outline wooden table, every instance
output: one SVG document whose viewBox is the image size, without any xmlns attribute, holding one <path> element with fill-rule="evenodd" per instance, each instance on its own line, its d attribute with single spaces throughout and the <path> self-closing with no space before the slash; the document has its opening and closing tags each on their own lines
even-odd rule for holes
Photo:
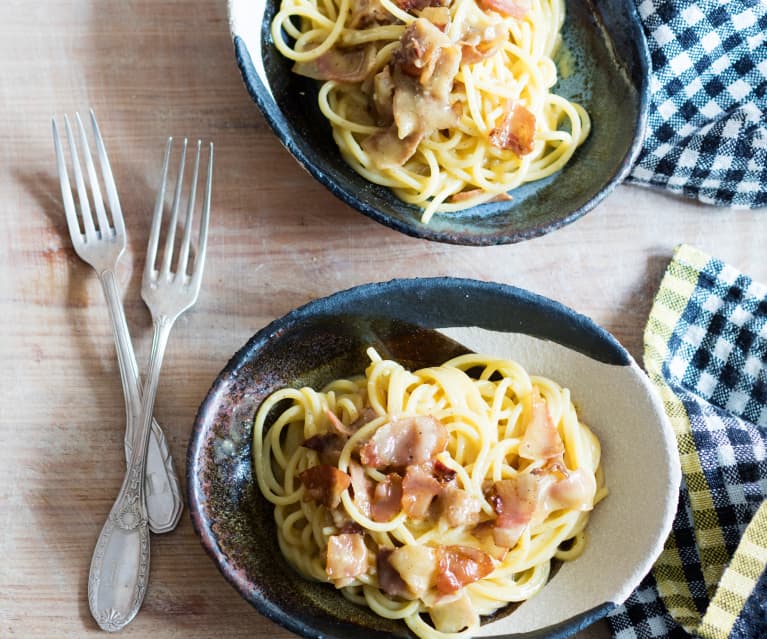
<svg viewBox="0 0 767 639">
<path fill-rule="evenodd" d="M 150 319 L 139 293 L 143 254 L 166 135 L 214 139 L 217 153 L 209 256 L 201 295 L 195 307 L 180 319 L 170 338 L 155 409 L 181 473 L 190 430 L 198 405 L 227 359 L 259 328 L 298 305 L 352 285 L 398 277 L 451 275 L 510 283 L 546 295 L 594 318 L 641 360 L 643 328 L 659 281 L 676 243 L 691 242 L 767 282 L 762 213 L 710 208 L 638 187 L 619 187 L 600 207 L 567 228 L 522 244 L 484 248 L 450 246 L 409 238 L 377 224 L 344 205 L 305 173 L 275 138 L 244 89 L 233 56 L 224 0 L 146 0 L 52 1 L 4 0 L 0 9 L 0 363 L 0 638 L 101 637 L 87 607 L 87 573 L 94 542 L 122 479 L 123 401 L 106 307 L 95 273 L 74 254 L 65 225 L 50 133 L 50 117 L 93 107 L 98 115 L 119 188 L 130 241 L 118 273 L 139 361 L 145 368 L 151 335 Z M 291 634 L 264 619 L 236 595 L 201 549 L 186 513 L 174 533 L 154 537 L 151 580 L 144 607 L 122 636 L 156 638 L 287 637 Z M 598 624 L 580 637 L 607 637 L 605 626 Z"/>
</svg>

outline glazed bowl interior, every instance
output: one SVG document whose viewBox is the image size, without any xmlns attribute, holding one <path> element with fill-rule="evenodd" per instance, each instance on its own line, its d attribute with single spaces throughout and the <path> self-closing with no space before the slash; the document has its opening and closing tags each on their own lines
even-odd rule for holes
<svg viewBox="0 0 767 639">
<path fill-rule="evenodd" d="M 368 361 L 364 350 L 369 346 L 413 369 L 438 364 L 469 350 L 515 359 L 532 373 L 546 375 L 570 389 L 580 416 L 600 438 L 609 496 L 594 510 L 589 525 L 587 550 L 577 560 L 563 564 L 540 593 L 522 605 L 505 609 L 482 627 L 482 636 L 564 637 L 601 616 L 631 593 L 659 555 L 675 510 L 680 477 L 676 448 L 669 424 L 647 378 L 617 341 L 587 318 L 548 299 L 512 287 L 463 279 L 435 278 L 394 281 L 361 286 L 306 304 L 258 332 L 226 365 L 200 407 L 187 454 L 187 489 L 192 520 L 204 547 L 233 587 L 261 613 L 301 636 L 345 639 L 364 635 L 375 638 L 411 636 L 404 623 L 383 619 L 347 601 L 331 586 L 304 580 L 285 562 L 278 547 L 272 507 L 261 495 L 252 474 L 251 449 L 252 420 L 261 401 L 279 387 L 321 386 L 335 378 L 363 373 Z"/>
<path fill-rule="evenodd" d="M 318 83 L 290 72 L 292 63 L 279 53 L 273 43 L 269 27 L 280 0 L 229 0 L 230 23 L 236 56 L 247 89 L 280 140 L 301 165 L 343 201 L 377 221 L 409 235 L 442 242 L 475 245 L 511 243 L 544 234 L 579 218 L 603 199 L 626 176 L 640 148 L 646 123 L 649 61 L 646 41 L 633 0 L 568 0 L 562 51 L 566 52 L 568 63 L 553 91 L 584 106 L 592 119 L 592 132 L 565 168 L 548 178 L 514 189 L 512 201 L 483 204 L 459 213 L 437 214 L 426 225 L 420 222 L 420 210 L 399 200 L 389 189 L 369 183 L 345 163 L 332 137 L 330 125 L 320 112 L 317 102 Z"/>
</svg>

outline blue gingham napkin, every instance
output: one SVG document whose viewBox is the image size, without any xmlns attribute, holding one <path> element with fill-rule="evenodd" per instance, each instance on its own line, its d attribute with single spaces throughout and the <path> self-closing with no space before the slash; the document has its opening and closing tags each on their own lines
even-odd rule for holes
<svg viewBox="0 0 767 639">
<path fill-rule="evenodd" d="M 636 0 L 647 38 L 652 61 L 651 96 L 647 134 L 639 157 L 626 182 L 659 187 L 706 203 L 743 208 L 767 207 L 767 0 Z"/>
<path fill-rule="evenodd" d="M 677 439 L 683 476 L 677 515 L 663 552 L 650 573 L 627 601 L 607 617 L 615 639 L 767 639 L 767 393 L 767 288 L 736 269 L 688 245 L 679 246 L 666 272 L 652 308 L 644 336 L 644 364 L 663 401 Z"/>
</svg>

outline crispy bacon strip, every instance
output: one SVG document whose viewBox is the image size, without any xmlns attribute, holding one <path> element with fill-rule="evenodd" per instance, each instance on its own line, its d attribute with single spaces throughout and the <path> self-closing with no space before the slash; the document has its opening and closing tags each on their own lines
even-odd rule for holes
<svg viewBox="0 0 767 639">
<path fill-rule="evenodd" d="M 489 555 L 473 547 L 460 545 L 440 546 L 437 553 L 438 559 L 438 570 L 436 580 L 437 590 L 442 594 L 453 594 L 465 586 L 479 580 L 491 573 L 495 567 Z"/>
<path fill-rule="evenodd" d="M 527 108 L 520 104 L 515 104 L 505 115 L 500 126 L 492 130 L 490 134 L 490 143 L 497 147 L 510 150 L 520 156 L 530 153 L 534 149 L 535 117 Z"/>
<path fill-rule="evenodd" d="M 341 494 L 350 484 L 350 476 L 331 465 L 321 464 L 320 465 L 309 468 L 299 474 L 298 478 L 305 487 L 304 499 L 316 501 L 331 509 L 336 508 L 340 502 Z"/>
</svg>

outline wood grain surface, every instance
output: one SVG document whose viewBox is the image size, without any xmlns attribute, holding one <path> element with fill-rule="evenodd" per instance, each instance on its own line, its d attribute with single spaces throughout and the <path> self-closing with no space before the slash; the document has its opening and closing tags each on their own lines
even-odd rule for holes
<svg viewBox="0 0 767 639">
<path fill-rule="evenodd" d="M 371 221 L 341 203 L 303 171 L 274 137 L 245 91 L 234 61 L 224 0 L 46 0 L 2 0 L 0 8 L 0 482 L 0 638 L 99 637 L 86 603 L 87 573 L 94 542 L 122 479 L 123 402 L 107 311 L 95 273 L 74 254 L 67 234 L 56 173 L 50 127 L 50 116 L 95 108 L 109 150 L 129 233 L 128 248 L 117 271 L 139 361 L 145 370 L 151 336 L 150 317 L 138 294 L 143 254 L 166 135 L 199 137 L 216 142 L 216 158 L 211 235 L 203 291 L 195 307 L 181 318 L 170 337 L 155 410 L 182 476 L 188 436 L 198 406 L 219 370 L 252 333 L 299 304 L 356 284 L 398 277 L 451 275 L 510 283 L 546 295 L 594 318 L 641 360 L 643 330 L 655 290 L 675 245 L 685 241 L 713 253 L 767 282 L 763 213 L 710 208 L 642 188 L 622 186 L 586 217 L 552 234 L 517 245 L 482 248 L 450 246 L 409 238 Z M 226 637 L 251 639 L 293 636 L 256 614 L 226 583 L 201 548 L 185 513 L 176 532 L 152 538 L 151 582 L 142 611 L 122 636 L 160 639 Z M 605 626 L 599 623 L 579 637 L 607 637 Z"/>
</svg>

